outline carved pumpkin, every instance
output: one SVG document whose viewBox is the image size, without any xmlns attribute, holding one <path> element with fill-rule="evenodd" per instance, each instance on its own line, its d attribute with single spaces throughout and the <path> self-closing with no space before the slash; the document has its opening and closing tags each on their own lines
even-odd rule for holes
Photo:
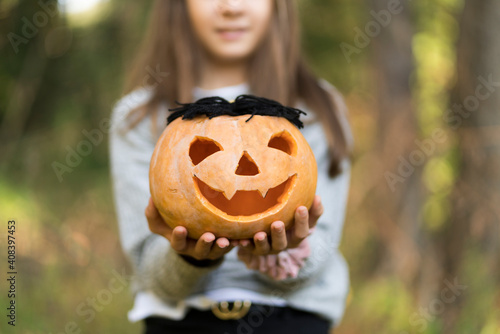
<svg viewBox="0 0 500 334">
<path fill-rule="evenodd" d="M 252 238 L 257 231 L 270 232 L 270 223 L 279 220 L 283 221 L 287 229 L 293 221 L 296 208 L 301 205 L 311 207 L 316 190 L 317 168 L 313 153 L 305 139 L 291 121 L 283 117 L 267 116 L 266 109 L 273 109 L 267 102 L 285 108 L 273 101 L 260 98 L 252 108 L 241 103 L 256 97 L 240 96 L 233 104 L 216 97 L 218 102 L 210 107 L 210 113 L 205 109 L 188 119 L 177 118 L 167 126 L 156 145 L 150 167 L 150 189 L 153 200 L 165 222 L 172 228 L 178 225 L 186 226 L 190 237 L 198 238 L 205 232 L 212 232 L 218 237 L 227 237 L 231 239 Z M 228 109 L 227 114 L 236 114 L 234 104 L 240 103 L 237 117 L 218 113 L 218 104 Z M 195 105 L 190 104 L 174 110 L 184 112 Z"/>
</svg>

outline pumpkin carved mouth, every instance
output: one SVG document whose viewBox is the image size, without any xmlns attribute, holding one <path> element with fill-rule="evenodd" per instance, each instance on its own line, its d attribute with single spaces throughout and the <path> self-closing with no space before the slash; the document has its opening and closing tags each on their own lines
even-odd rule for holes
<svg viewBox="0 0 500 334">
<path fill-rule="evenodd" d="M 227 215 L 234 216 L 251 216 L 266 212 L 272 208 L 284 205 L 288 199 L 295 183 L 297 174 L 294 174 L 282 183 L 268 190 L 264 197 L 259 190 L 238 190 L 229 200 L 226 196 L 225 193 L 214 189 L 199 179 L 198 177 L 194 176 L 194 182 L 196 191 L 214 207 Z"/>
</svg>

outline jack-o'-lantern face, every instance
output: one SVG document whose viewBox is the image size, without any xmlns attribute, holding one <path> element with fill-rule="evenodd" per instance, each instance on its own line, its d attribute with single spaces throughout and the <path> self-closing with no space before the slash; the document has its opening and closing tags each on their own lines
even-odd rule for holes
<svg viewBox="0 0 500 334">
<path fill-rule="evenodd" d="M 289 158 L 297 155 L 296 144 L 292 136 L 285 130 L 274 134 L 267 140 L 272 131 L 267 131 L 267 136 L 257 137 L 248 135 L 254 130 L 252 126 L 242 127 L 250 132 L 242 131 L 242 136 L 238 138 L 220 138 L 224 145 L 220 144 L 217 140 L 206 137 L 196 136 L 190 145 L 189 155 L 193 164 L 193 180 L 197 194 L 205 199 L 204 205 L 221 215 L 228 215 L 240 220 L 244 217 L 263 213 L 286 202 L 289 193 L 296 182 L 295 159 Z M 218 138 L 217 133 L 212 133 L 213 137 Z"/>
<path fill-rule="evenodd" d="M 150 186 L 153 199 L 164 220 L 172 227 L 182 225 L 186 227 L 191 237 L 196 238 L 207 231 L 213 232 L 217 237 L 223 236 L 235 239 L 250 238 L 258 231 L 269 231 L 270 223 L 280 219 L 287 227 L 293 219 L 296 208 L 301 205 L 311 206 L 315 193 L 317 174 L 316 163 L 312 152 L 299 130 L 284 118 L 265 116 L 254 116 L 249 122 L 246 116 L 222 116 L 211 119 L 204 117 L 188 120 L 177 119 L 168 126 L 158 142 L 152 158 L 150 172 Z"/>
</svg>

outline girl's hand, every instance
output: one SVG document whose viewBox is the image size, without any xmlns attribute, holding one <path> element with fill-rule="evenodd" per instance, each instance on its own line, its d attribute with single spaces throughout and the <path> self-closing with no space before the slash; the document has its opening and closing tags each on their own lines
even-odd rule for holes
<svg viewBox="0 0 500 334">
<path fill-rule="evenodd" d="M 198 240 L 188 238 L 188 234 L 186 228 L 182 226 L 178 226 L 173 229 L 166 224 L 150 198 L 149 203 L 145 211 L 146 218 L 147 218 L 150 230 L 154 233 L 162 236 L 169 240 L 171 246 L 177 253 L 194 259 L 198 261 L 209 260 L 217 260 L 221 258 L 233 248 L 238 243 L 234 242 L 231 244 L 227 238 L 216 238 L 213 233 L 208 232 L 203 234 Z M 192 263 L 193 261 L 188 261 Z"/>
<path fill-rule="evenodd" d="M 323 206 L 320 198 L 317 194 L 314 199 L 313 204 L 309 212 L 305 206 L 298 207 L 295 213 L 295 219 L 293 227 L 289 230 L 285 231 L 284 223 L 280 221 L 273 222 L 271 226 L 271 234 L 270 239 L 265 232 L 259 232 L 255 234 L 253 240 L 240 240 L 241 252 L 256 255 L 263 255 L 276 254 L 286 249 L 293 248 L 297 248 L 306 237 L 310 234 L 310 230 L 315 227 L 317 222 L 323 211 Z"/>
<path fill-rule="evenodd" d="M 287 278 L 296 278 L 304 265 L 311 252 L 308 239 L 306 237 L 297 248 L 290 248 L 283 251 L 278 254 L 260 255 L 255 255 L 251 253 L 243 248 L 239 248 L 238 253 L 239 259 L 245 264 L 248 269 L 257 270 L 275 280 L 283 280 Z"/>
</svg>

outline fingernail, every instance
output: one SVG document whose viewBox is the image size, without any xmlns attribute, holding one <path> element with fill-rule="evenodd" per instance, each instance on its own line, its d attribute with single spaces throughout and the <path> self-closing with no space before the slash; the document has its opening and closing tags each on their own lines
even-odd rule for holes
<svg viewBox="0 0 500 334">
<path fill-rule="evenodd" d="M 279 224 L 279 227 L 277 229 L 278 232 L 282 232 L 284 229 L 284 227 L 282 223 L 280 226 Z"/>
<path fill-rule="evenodd" d="M 305 207 L 301 207 L 299 210 L 299 215 L 302 217 L 306 217 L 307 213 L 307 209 Z"/>
<path fill-rule="evenodd" d="M 265 236 L 263 235 L 259 235 L 259 237 L 258 235 L 256 239 L 259 241 L 263 241 L 265 238 Z"/>
</svg>

